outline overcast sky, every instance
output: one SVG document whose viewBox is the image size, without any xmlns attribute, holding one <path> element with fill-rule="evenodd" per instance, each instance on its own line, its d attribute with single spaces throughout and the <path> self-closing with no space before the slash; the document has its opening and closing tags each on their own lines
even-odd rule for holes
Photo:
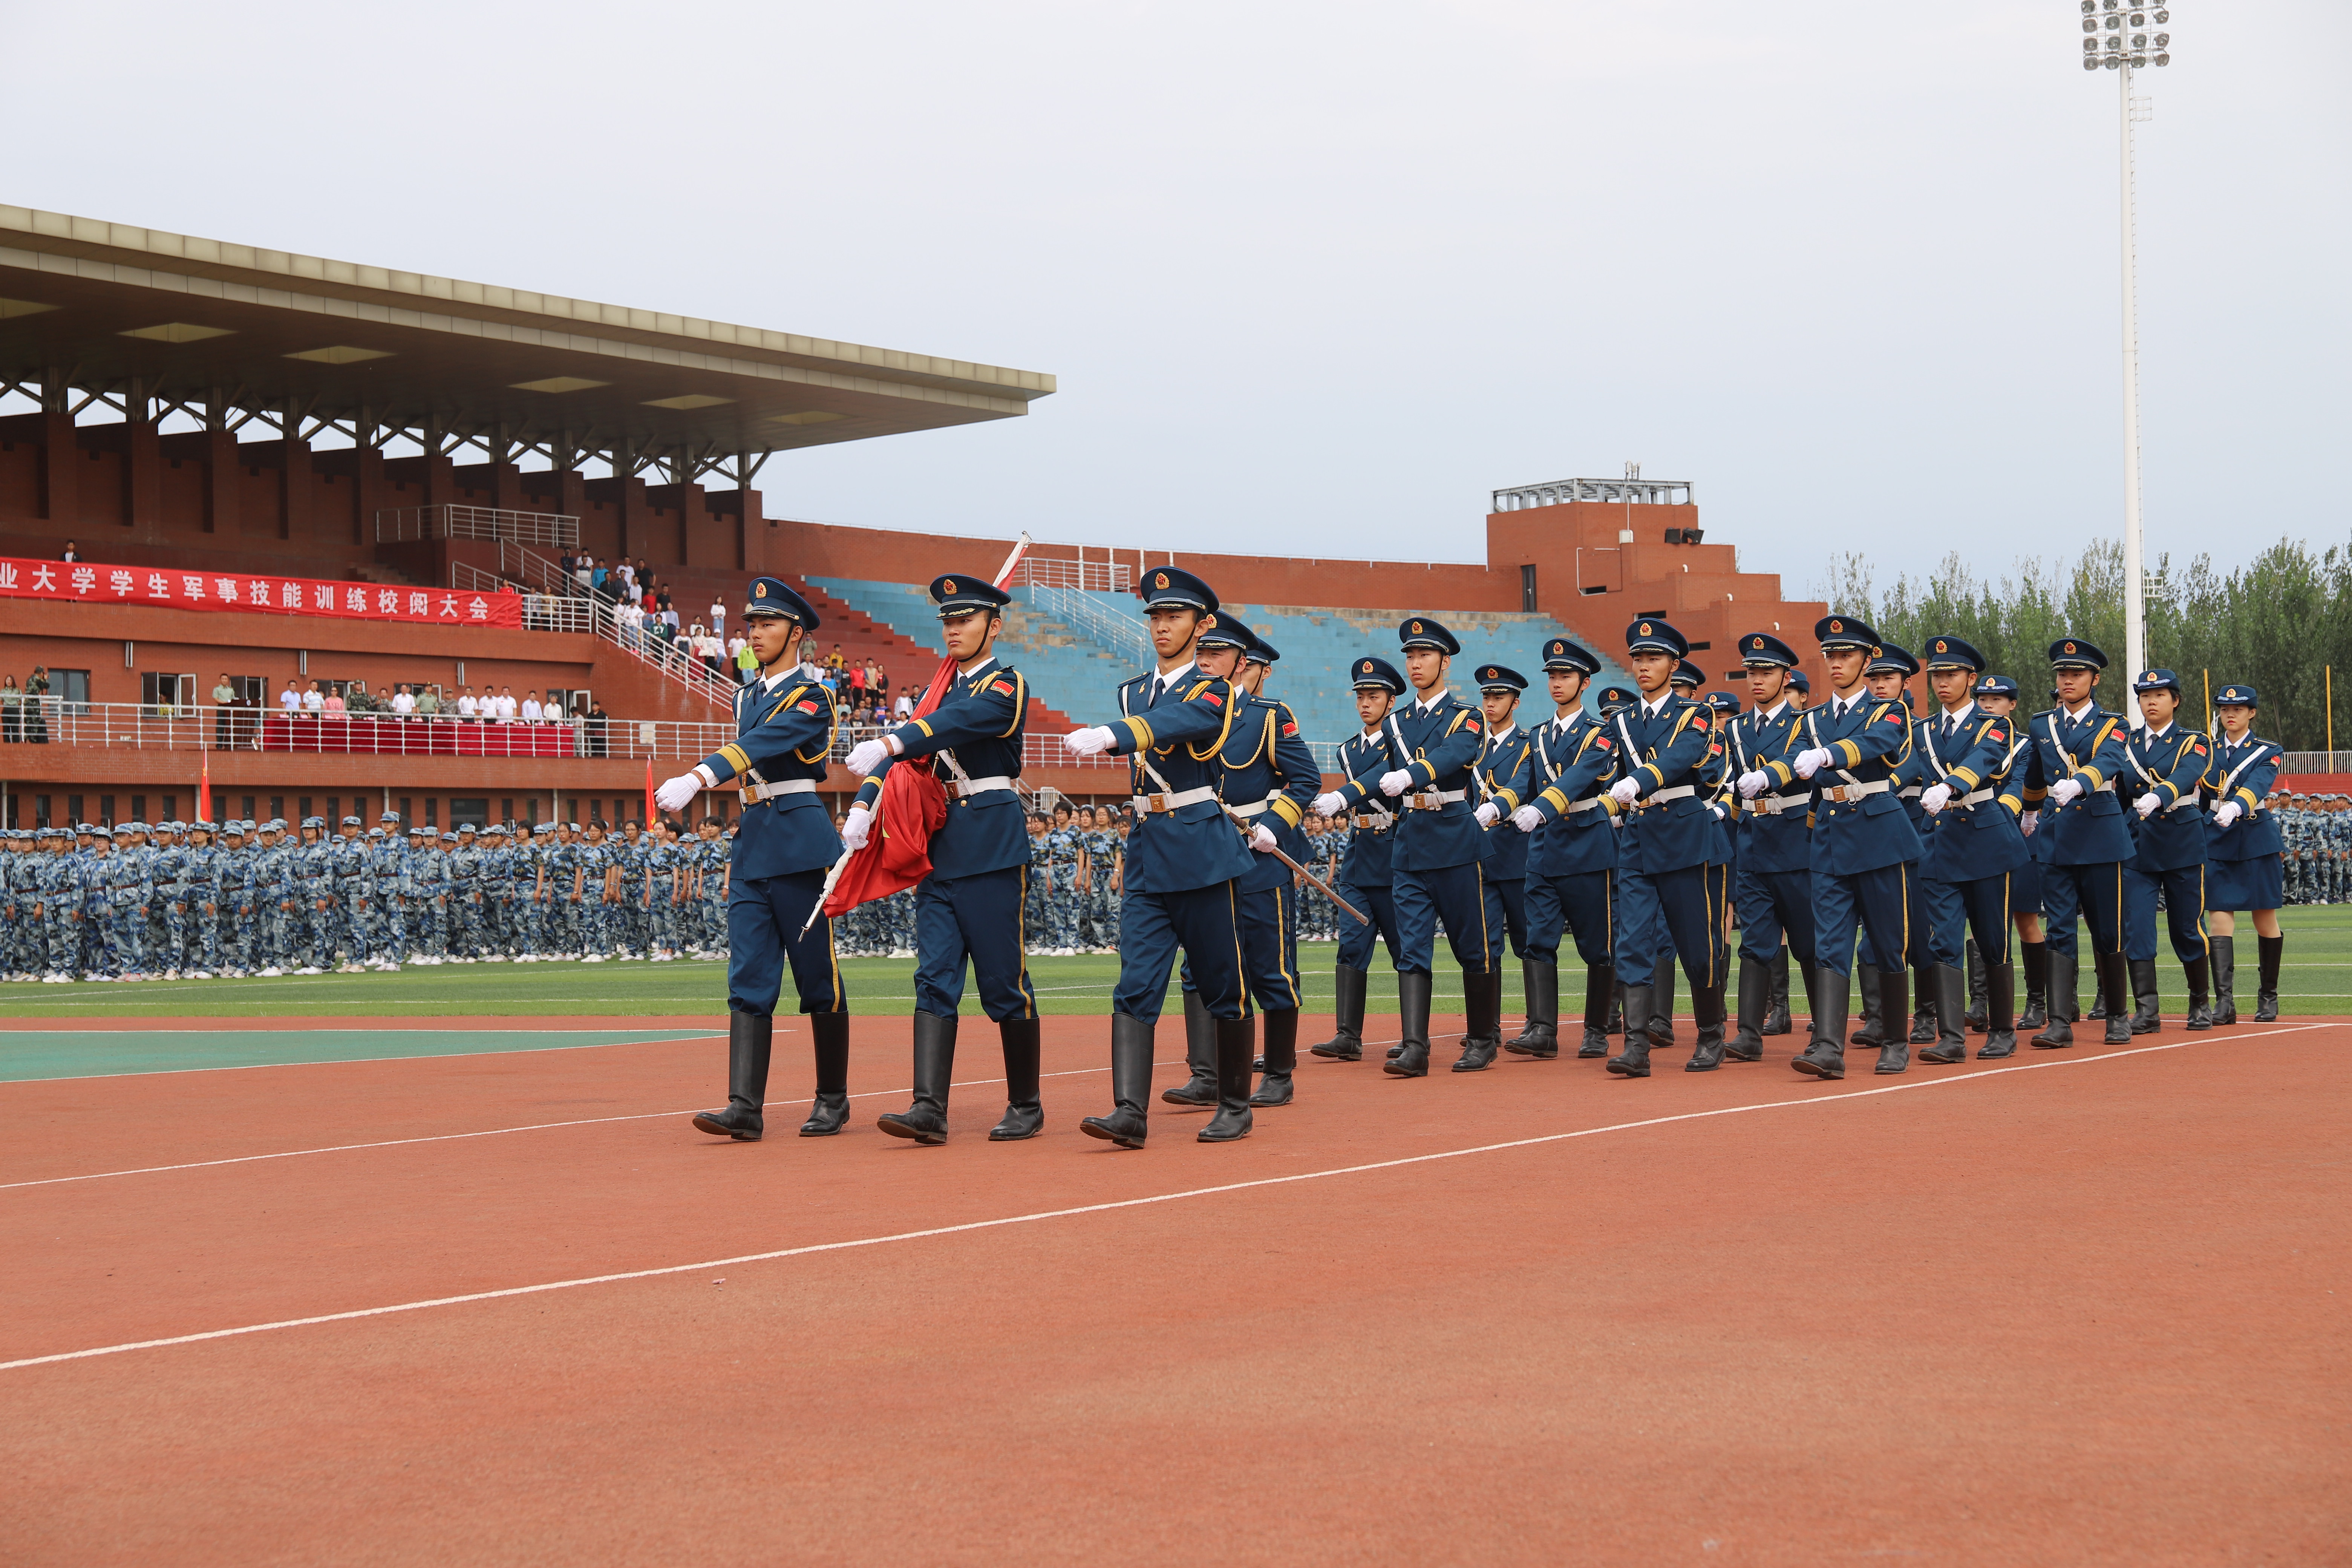
<svg viewBox="0 0 2352 1568">
<path fill-rule="evenodd" d="M 1840 534 L 1862 539 L 1886 579 L 1962 547 L 1991 569 L 2121 528 L 2116 75 L 2082 71 L 2076 0 L 1832 3 L 1086 4 L 268 6 L 60 6 L 0 0 L 14 71 L 10 118 L 21 135 L 4 199 L 116 221 L 1053 373 L 1061 389 L 1023 419 L 779 456 L 761 477 L 772 515 L 1164 548 L 1482 560 L 1479 521 L 1494 487 L 1622 470 L 1692 481 L 1711 533 L 1808 590 Z M 2172 16 L 2175 63 L 2140 78 L 2156 114 L 2139 132 L 2142 381 L 2149 548 L 2240 561 L 2279 534 L 2345 540 L 2351 7 L 2339 0 L 2184 0 Z"/>
</svg>

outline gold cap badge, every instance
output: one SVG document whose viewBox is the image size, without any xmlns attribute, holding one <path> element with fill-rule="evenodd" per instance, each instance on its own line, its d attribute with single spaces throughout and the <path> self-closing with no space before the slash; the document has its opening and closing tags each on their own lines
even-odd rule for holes
<svg viewBox="0 0 2352 1568">
<path fill-rule="evenodd" d="M 1651 624 L 1647 622 L 1642 622 L 1638 627 L 1639 635 L 1645 637 L 1653 636 L 1653 629 Z"/>
<path fill-rule="evenodd" d="M 764 582 L 755 584 L 754 597 L 764 597 L 766 594 Z"/>
<path fill-rule="evenodd" d="M 1169 580 L 1165 572 L 1156 574 L 1154 584 L 1155 588 L 1163 589 L 1169 587 Z"/>
</svg>

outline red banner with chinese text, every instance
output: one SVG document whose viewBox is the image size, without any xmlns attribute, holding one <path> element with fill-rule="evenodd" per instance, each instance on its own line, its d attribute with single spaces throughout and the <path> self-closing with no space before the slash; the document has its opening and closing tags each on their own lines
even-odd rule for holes
<svg viewBox="0 0 2352 1568">
<path fill-rule="evenodd" d="M 519 594 L 416 588 L 257 574 L 0 558 L 0 597 L 131 605 L 202 611 L 234 611 L 416 624 L 519 627 L 522 620 L 522 596 Z"/>
</svg>

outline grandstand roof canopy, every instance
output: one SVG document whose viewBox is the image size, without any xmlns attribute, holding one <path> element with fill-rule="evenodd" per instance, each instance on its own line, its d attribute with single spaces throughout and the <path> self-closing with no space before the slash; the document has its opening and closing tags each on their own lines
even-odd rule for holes
<svg viewBox="0 0 2352 1568">
<path fill-rule="evenodd" d="M 257 413 L 277 425 L 291 406 L 300 433 L 338 426 L 366 445 L 404 432 L 439 451 L 459 441 L 544 450 L 562 468 L 597 454 L 632 473 L 657 460 L 695 473 L 780 449 L 1013 416 L 1056 387 L 1045 374 L 322 258 L 0 205 L 0 390 L 22 389 L 52 407 L 129 397 L 232 426 Z"/>
</svg>

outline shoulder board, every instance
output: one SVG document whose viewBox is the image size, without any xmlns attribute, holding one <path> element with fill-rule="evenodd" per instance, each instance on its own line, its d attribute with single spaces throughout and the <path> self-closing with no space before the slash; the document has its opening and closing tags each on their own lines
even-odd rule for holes
<svg viewBox="0 0 2352 1568">
<path fill-rule="evenodd" d="M 812 689 L 804 683 L 787 691 L 782 700 L 771 710 L 762 722 L 770 721 L 787 708 L 794 705 L 795 701 Z M 800 702 L 803 710 L 814 712 L 819 710 L 813 702 Z M 829 696 L 822 686 L 818 686 L 819 700 L 829 703 Z"/>
</svg>

